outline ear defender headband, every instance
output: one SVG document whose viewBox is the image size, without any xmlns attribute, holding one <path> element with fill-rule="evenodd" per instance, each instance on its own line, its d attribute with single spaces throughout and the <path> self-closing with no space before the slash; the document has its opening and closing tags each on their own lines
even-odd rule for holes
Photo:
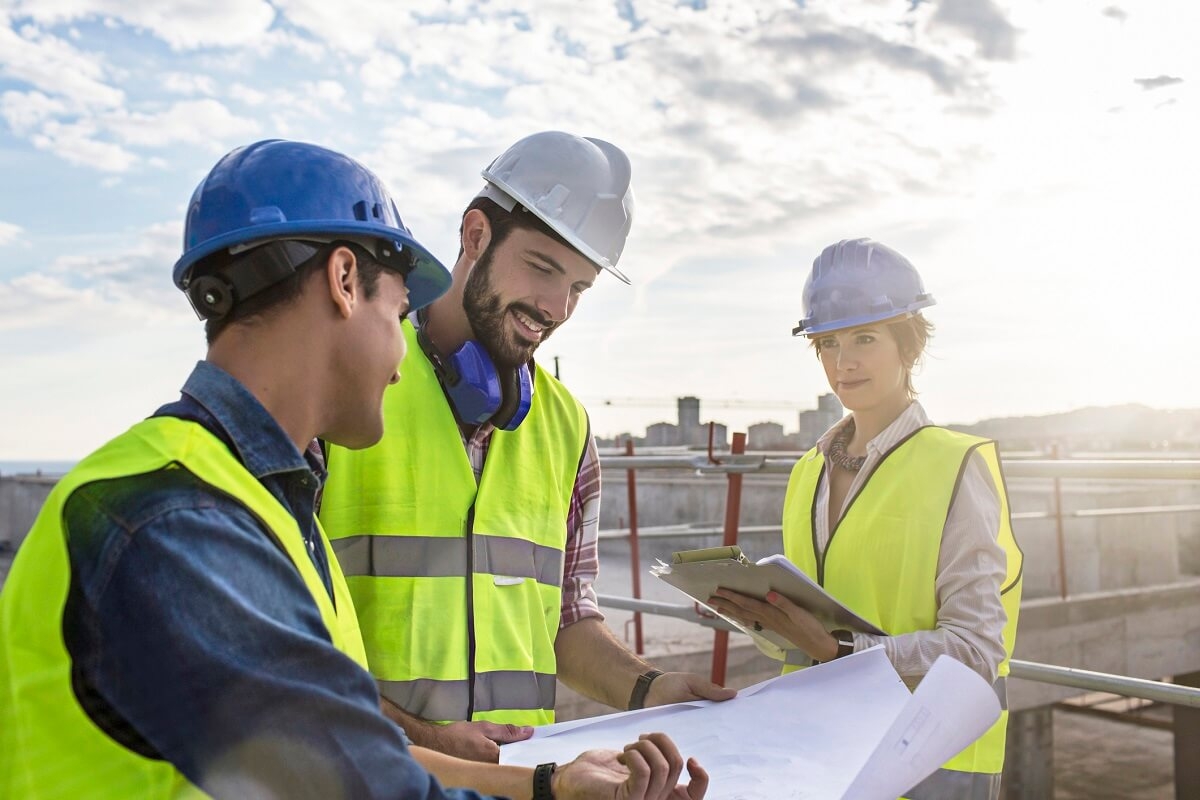
<svg viewBox="0 0 1200 800">
<path fill-rule="evenodd" d="M 189 281 L 186 288 L 186 294 L 198 317 L 205 320 L 221 319 L 229 313 L 235 305 L 291 276 L 300 265 L 318 253 L 319 246 L 294 240 L 279 240 L 251 248 L 231 250 L 230 254 L 236 256 L 249 250 L 248 254 L 235 264 L 228 264 L 210 273 L 197 276 Z"/>
<path fill-rule="evenodd" d="M 431 363 L 458 417 L 462 422 L 475 425 L 490 421 L 497 428 L 508 431 L 516 430 L 530 410 L 534 392 L 530 369 L 525 363 L 514 369 L 499 370 L 485 347 L 475 340 L 468 340 L 446 359 L 435 348 L 422 327 L 417 326 L 418 342 Z"/>
</svg>

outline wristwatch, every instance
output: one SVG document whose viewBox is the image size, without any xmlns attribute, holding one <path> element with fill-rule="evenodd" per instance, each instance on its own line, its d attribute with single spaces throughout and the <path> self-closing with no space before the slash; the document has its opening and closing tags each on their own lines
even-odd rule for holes
<svg viewBox="0 0 1200 800">
<path fill-rule="evenodd" d="M 838 649 L 832 660 L 838 659 L 854 652 L 854 645 L 853 634 L 849 631 L 841 629 L 830 631 L 830 635 L 837 641 Z M 814 658 L 811 663 L 815 665 L 829 662 L 822 662 Z"/>
<path fill-rule="evenodd" d="M 655 679 L 664 674 L 661 670 L 654 669 L 650 669 L 639 676 L 632 691 L 627 710 L 636 710 L 644 707 L 646 698 L 651 684 Z"/>
<path fill-rule="evenodd" d="M 854 652 L 854 643 L 853 634 L 849 631 L 842 629 L 831 631 L 831 635 L 837 640 L 838 648 L 835 658 L 841 658 Z"/>
<path fill-rule="evenodd" d="M 534 771 L 533 780 L 532 800 L 554 800 L 552 778 L 557 766 L 556 761 L 537 765 Z"/>
</svg>

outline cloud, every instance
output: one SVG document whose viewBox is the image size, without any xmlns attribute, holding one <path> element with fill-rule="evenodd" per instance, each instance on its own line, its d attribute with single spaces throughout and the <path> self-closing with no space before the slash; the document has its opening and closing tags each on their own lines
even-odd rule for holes
<svg viewBox="0 0 1200 800">
<path fill-rule="evenodd" d="M 39 91 L 21 92 L 10 90 L 0 95 L 0 113 L 14 133 L 20 136 L 26 135 L 35 130 L 43 123 L 53 117 L 65 113 L 66 108 L 63 102 L 57 99 L 51 98 Z"/>
<path fill-rule="evenodd" d="M 1016 54 L 1017 30 L 991 0 L 942 0 L 933 16 L 932 22 L 961 30 L 972 36 L 976 42 L 980 53 L 984 58 L 992 60 L 1012 61 Z"/>
<path fill-rule="evenodd" d="M 321 80 L 317 81 L 301 83 L 299 90 L 300 96 L 306 98 L 310 103 L 315 102 L 319 106 L 328 106 L 341 111 L 348 111 L 351 107 L 346 98 L 346 92 L 341 83 L 331 80 Z"/>
<path fill-rule="evenodd" d="M 1108 6 L 1101 11 L 1102 15 L 1123 22 L 1128 19 L 1128 13 L 1118 6 Z"/>
<path fill-rule="evenodd" d="M 30 24 L 25 24 L 18 32 L 6 24 L 0 27 L 0 75 L 32 86 L 48 95 L 66 98 L 72 106 L 83 109 L 108 108 L 120 106 L 125 100 L 124 92 L 107 83 L 109 70 L 102 55 L 81 52 L 69 43 Z"/>
<path fill-rule="evenodd" d="M 256 132 L 258 128 L 257 121 L 235 114 L 217 100 L 207 98 L 177 102 L 162 113 L 155 114 L 117 112 L 104 116 L 103 123 L 117 138 L 129 145 L 160 148 L 176 142 L 201 146 L 213 152 L 223 152 L 226 148 L 224 143 L 241 139 Z"/>
<path fill-rule="evenodd" d="M 14 224 L 0 221 L 0 246 L 6 246 L 17 242 L 22 232 L 22 228 Z"/>
<path fill-rule="evenodd" d="M 31 138 L 31 142 L 39 149 L 49 151 L 70 163 L 86 166 L 105 172 L 122 172 L 131 168 L 137 161 L 137 156 L 117 144 L 101 140 L 96 124 L 90 120 L 73 123 L 65 123 L 50 119 Z"/>
<path fill-rule="evenodd" d="M 1134 83 L 1140 86 L 1144 90 L 1148 91 L 1176 84 L 1183 83 L 1184 79 L 1177 77 L 1165 75 L 1160 75 L 1153 78 L 1142 78 L 1134 79 Z"/>
<path fill-rule="evenodd" d="M 88 19 L 101 18 L 110 26 L 119 20 L 134 28 L 149 31 L 176 50 L 186 50 L 204 47 L 234 47 L 255 43 L 269 30 L 275 18 L 275 9 L 264 0 L 209 0 L 185 2 L 139 2 L 128 0 L 16 0 L 10 13 L 15 17 L 30 18 L 41 24 L 62 24 Z"/>
<path fill-rule="evenodd" d="M 253 88 L 240 83 L 236 83 L 229 89 L 229 97 L 245 105 L 253 107 L 261 106 L 265 102 L 267 98 L 266 94 Z"/>
<path fill-rule="evenodd" d="M 171 281 L 170 270 L 180 251 L 181 227 L 180 223 L 161 223 L 144 228 L 134 245 L 127 250 L 99 255 L 67 255 L 56 258 L 48 265 L 28 271 L 0 284 L 0 331 L 29 333 L 50 328 L 65 329 L 81 332 L 104 329 L 109 319 L 119 319 L 129 323 L 146 324 L 178 317 L 181 298 Z"/>
<path fill-rule="evenodd" d="M 185 95 L 200 95 L 211 96 L 216 94 L 216 88 L 214 80 L 206 75 L 178 72 L 169 72 L 162 77 L 162 83 L 165 89 L 171 93 Z"/>
</svg>

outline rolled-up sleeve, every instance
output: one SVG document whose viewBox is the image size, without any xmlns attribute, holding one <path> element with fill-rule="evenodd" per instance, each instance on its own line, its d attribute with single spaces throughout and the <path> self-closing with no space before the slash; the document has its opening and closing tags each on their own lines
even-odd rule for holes
<svg viewBox="0 0 1200 800">
<path fill-rule="evenodd" d="M 589 617 L 604 618 L 597 601 L 594 583 L 598 575 L 599 563 L 598 543 L 601 490 L 601 467 L 594 439 L 589 437 L 579 468 L 571 498 L 567 526 L 562 593 L 560 628 Z"/>
</svg>

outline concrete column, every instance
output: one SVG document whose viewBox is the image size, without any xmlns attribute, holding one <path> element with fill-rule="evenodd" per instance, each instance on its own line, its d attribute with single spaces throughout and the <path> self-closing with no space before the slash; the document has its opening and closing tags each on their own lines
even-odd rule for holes
<svg viewBox="0 0 1200 800">
<path fill-rule="evenodd" d="M 1053 727 L 1052 706 L 1048 705 L 1010 713 L 1007 730 L 1006 755 L 1001 793 L 1003 800 L 1043 800 L 1054 796 L 1053 741 Z"/>
<path fill-rule="evenodd" d="M 1200 708 L 1176 705 L 1172 707 L 1174 735 L 1174 769 L 1176 793 L 1176 798 L 1193 798 L 1200 797 L 1200 759 L 1196 758 L 1200 751 Z M 1178 685 L 1200 688 L 1200 672 L 1193 672 L 1174 676 L 1174 682 Z"/>
</svg>

